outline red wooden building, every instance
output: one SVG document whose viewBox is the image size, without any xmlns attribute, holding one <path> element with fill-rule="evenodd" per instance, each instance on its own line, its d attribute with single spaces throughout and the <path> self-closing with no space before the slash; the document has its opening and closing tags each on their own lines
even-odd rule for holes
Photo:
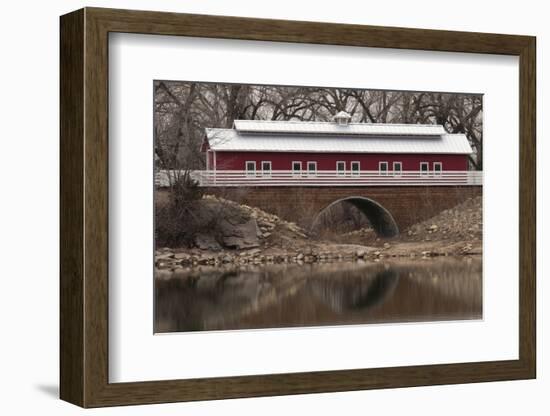
<svg viewBox="0 0 550 416">
<path fill-rule="evenodd" d="M 468 155 L 473 153 L 465 134 L 447 134 L 442 125 L 352 123 L 348 113 L 340 112 L 329 122 L 235 120 L 232 129 L 207 128 L 202 149 L 205 153 L 207 172 L 214 173 L 221 178 L 225 172 L 250 178 L 297 177 L 316 177 L 329 175 L 340 177 L 406 176 L 413 173 L 419 176 L 444 176 L 446 172 L 468 172 Z"/>
</svg>

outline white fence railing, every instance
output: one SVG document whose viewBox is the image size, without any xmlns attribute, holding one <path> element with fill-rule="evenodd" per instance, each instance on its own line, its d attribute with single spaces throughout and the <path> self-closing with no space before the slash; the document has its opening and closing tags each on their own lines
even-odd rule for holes
<svg viewBox="0 0 550 416">
<path fill-rule="evenodd" d="M 390 171 L 383 173 L 376 171 L 343 172 L 333 171 L 300 172 L 275 170 L 270 172 L 257 172 L 253 173 L 245 171 L 227 170 L 219 171 L 206 170 L 190 172 L 190 176 L 202 187 L 231 187 L 254 186 L 442 186 L 465 185 L 477 186 L 482 185 L 483 171 L 446 171 L 438 172 L 404 171 L 398 172 Z M 181 172 L 164 170 L 157 173 L 155 180 L 156 185 L 162 187 L 169 186 Z"/>
</svg>

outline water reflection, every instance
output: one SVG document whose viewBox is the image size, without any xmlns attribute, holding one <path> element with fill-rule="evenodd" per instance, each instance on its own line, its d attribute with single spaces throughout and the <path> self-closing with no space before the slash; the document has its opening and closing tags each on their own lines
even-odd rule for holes
<svg viewBox="0 0 550 416">
<path fill-rule="evenodd" d="M 397 272 L 393 267 L 386 270 L 371 270 L 369 274 L 353 275 L 344 277 L 344 279 L 332 279 L 328 276 L 323 278 L 313 278 L 309 280 L 307 284 L 311 290 L 312 295 L 319 299 L 332 310 L 338 313 L 342 313 L 348 311 L 353 311 L 364 310 L 382 302 L 393 293 L 398 283 L 399 277 Z"/>
<path fill-rule="evenodd" d="M 299 265 L 272 265 L 234 269 L 212 268 L 205 267 L 191 270 L 157 271 L 155 286 L 155 332 L 168 332 L 332 325 L 368 323 L 479 319 L 482 315 L 481 258 L 453 259 L 446 258 L 423 261 L 403 261 L 387 263 L 346 263 Z"/>
</svg>

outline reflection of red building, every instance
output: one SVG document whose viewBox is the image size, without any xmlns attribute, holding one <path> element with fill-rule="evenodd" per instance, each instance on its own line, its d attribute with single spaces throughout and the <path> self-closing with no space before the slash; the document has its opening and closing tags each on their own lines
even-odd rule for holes
<svg viewBox="0 0 550 416">
<path fill-rule="evenodd" d="M 445 171 L 468 171 L 468 155 L 473 152 L 464 134 L 447 134 L 441 125 L 351 123 L 348 113 L 341 112 L 335 116 L 333 122 L 267 121 L 249 120 L 235 120 L 232 130 L 207 128 L 203 147 L 206 157 L 208 171 L 242 171 L 250 175 L 264 175 L 277 171 L 286 171 L 293 174 L 315 175 L 321 171 L 331 171 L 336 174 L 349 175 L 360 174 L 365 171 L 377 172 L 383 175 L 398 175 L 405 171 L 415 171 L 421 174 L 436 175 Z"/>
</svg>

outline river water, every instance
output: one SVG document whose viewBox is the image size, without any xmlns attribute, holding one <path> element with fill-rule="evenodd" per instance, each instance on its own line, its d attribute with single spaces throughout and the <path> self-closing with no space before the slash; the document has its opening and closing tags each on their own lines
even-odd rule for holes
<svg viewBox="0 0 550 416">
<path fill-rule="evenodd" d="M 327 264 L 250 266 L 242 268 L 204 267 L 200 269 L 165 271 L 158 270 L 155 280 L 155 332 L 173 332 L 292 327 L 334 325 L 482 319 L 482 258 L 450 258 L 444 257 L 425 260 L 413 260 L 371 263 L 345 262 Z"/>
</svg>

